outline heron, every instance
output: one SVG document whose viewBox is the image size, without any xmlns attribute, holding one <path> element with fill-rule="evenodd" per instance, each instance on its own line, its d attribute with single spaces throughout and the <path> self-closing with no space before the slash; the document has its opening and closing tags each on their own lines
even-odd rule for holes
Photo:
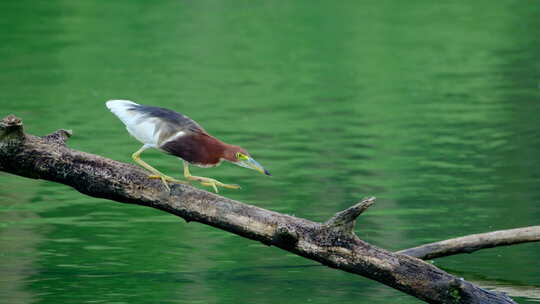
<svg viewBox="0 0 540 304">
<path fill-rule="evenodd" d="M 196 122 L 190 118 L 175 111 L 160 107 L 144 105 L 127 100 L 110 100 L 106 102 L 106 106 L 112 113 L 118 117 L 132 136 L 143 144 L 141 148 L 132 154 L 132 159 L 138 164 L 150 172 L 149 178 L 161 179 L 166 189 L 170 190 L 168 183 L 187 183 L 184 181 L 178 180 L 162 173 L 141 159 L 140 154 L 147 149 L 154 148 L 171 155 L 181 158 L 183 162 L 184 176 L 187 181 L 198 181 L 201 185 L 211 187 L 218 194 L 218 187 L 233 189 L 237 189 L 241 186 L 234 184 L 225 184 L 213 178 L 190 175 L 189 164 L 205 168 L 218 166 L 224 160 L 239 166 L 255 170 L 266 175 L 271 175 L 265 168 L 252 158 L 250 154 L 242 147 L 225 143 L 210 134 Z"/>
</svg>

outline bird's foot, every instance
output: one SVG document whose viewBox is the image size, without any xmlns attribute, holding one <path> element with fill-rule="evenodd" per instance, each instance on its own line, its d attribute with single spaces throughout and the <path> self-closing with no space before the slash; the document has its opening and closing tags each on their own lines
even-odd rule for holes
<svg viewBox="0 0 540 304">
<path fill-rule="evenodd" d="M 195 176 L 188 176 L 187 179 L 193 181 L 197 181 L 201 183 L 201 185 L 205 186 L 212 187 L 217 194 L 219 192 L 218 187 L 226 188 L 231 189 L 239 189 L 240 187 L 239 185 L 233 184 L 225 184 L 218 181 L 214 179 L 210 178 Z"/>
<path fill-rule="evenodd" d="M 175 179 L 169 176 L 165 175 L 149 175 L 148 178 L 153 179 L 161 179 L 165 187 L 169 191 L 170 191 L 170 187 L 169 187 L 168 183 L 187 184 L 188 184 L 188 182 Z"/>
</svg>

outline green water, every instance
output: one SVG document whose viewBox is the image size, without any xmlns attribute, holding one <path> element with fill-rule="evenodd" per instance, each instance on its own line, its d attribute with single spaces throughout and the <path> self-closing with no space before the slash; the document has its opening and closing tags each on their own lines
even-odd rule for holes
<svg viewBox="0 0 540 304">
<path fill-rule="evenodd" d="M 322 222 L 367 195 L 379 197 L 376 205 L 359 220 L 357 232 L 361 238 L 392 251 L 461 235 L 539 224 L 540 212 L 540 3 L 536 1 L 301 1 L 53 1 L 6 0 L 0 3 L 0 117 L 13 113 L 24 119 L 27 132 L 43 135 L 60 128 L 73 129 L 70 147 L 127 162 L 139 145 L 104 106 L 106 99 L 122 98 L 175 109 L 198 121 L 210 132 L 226 142 L 241 145 L 274 174 L 271 178 L 228 164 L 212 169 L 193 168 L 193 173 L 243 185 L 241 191 L 223 190 L 222 195 L 269 209 Z M 314 262 L 196 223 L 186 224 L 183 220 L 156 210 L 110 202 L 81 195 L 64 185 L 0 174 L 0 303 L 417 303 L 421 301 L 366 279 L 320 266 Z M 540 245 L 526 244 L 435 260 L 435 265 L 484 287 L 508 292 L 521 303 L 540 302 Z M 151 150 L 142 157 L 169 175 L 182 176 L 179 160 Z"/>
</svg>

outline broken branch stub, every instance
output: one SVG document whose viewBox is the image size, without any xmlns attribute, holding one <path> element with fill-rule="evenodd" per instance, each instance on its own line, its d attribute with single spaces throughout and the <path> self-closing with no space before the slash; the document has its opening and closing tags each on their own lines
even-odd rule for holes
<svg viewBox="0 0 540 304">
<path fill-rule="evenodd" d="M 8 146 L 15 146 L 23 140 L 24 136 L 22 120 L 13 115 L 9 115 L 3 119 L 0 123 L 0 143 L 3 147 Z"/>
<path fill-rule="evenodd" d="M 375 203 L 375 197 L 372 197 L 364 199 L 355 205 L 342 211 L 337 213 L 323 225 L 329 229 L 339 231 L 345 234 L 354 234 L 354 228 L 356 219 L 366 210 Z"/>
<path fill-rule="evenodd" d="M 67 130 L 61 129 L 54 132 L 53 133 L 42 137 L 45 141 L 62 145 L 66 144 L 67 139 L 72 136 L 73 133 L 72 130 Z"/>
</svg>

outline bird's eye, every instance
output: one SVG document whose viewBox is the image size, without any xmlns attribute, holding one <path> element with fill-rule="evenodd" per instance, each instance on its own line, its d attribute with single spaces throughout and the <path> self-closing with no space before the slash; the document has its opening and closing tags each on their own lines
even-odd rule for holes
<svg viewBox="0 0 540 304">
<path fill-rule="evenodd" d="M 242 153 L 238 152 L 237 154 L 236 152 L 236 158 L 239 160 L 244 160 L 248 159 L 248 157 Z"/>
</svg>

